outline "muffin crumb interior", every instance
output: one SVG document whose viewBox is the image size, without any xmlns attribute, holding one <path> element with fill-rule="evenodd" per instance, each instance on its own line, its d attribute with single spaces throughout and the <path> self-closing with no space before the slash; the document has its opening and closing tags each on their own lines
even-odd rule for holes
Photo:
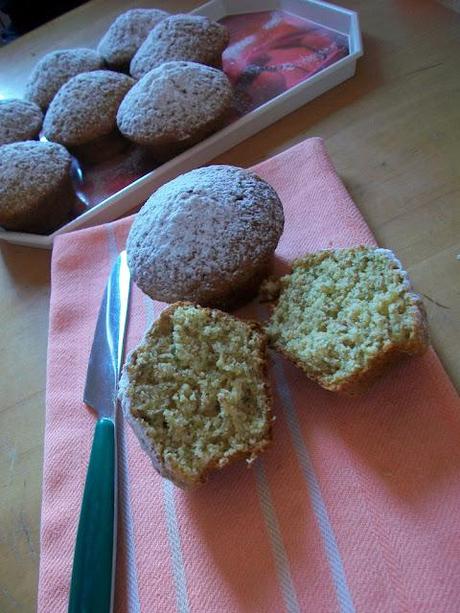
<svg viewBox="0 0 460 613">
<path fill-rule="evenodd" d="M 194 480 L 210 467 L 223 467 L 233 456 L 248 455 L 253 458 L 267 443 L 270 419 L 270 411 L 264 380 L 264 335 L 246 323 L 218 312 L 185 304 L 174 309 L 168 318 L 160 319 L 150 331 L 131 362 L 128 372 L 131 383 L 128 392 L 133 417 L 141 421 L 162 462 L 173 470 L 177 471 Z"/>
<path fill-rule="evenodd" d="M 397 345 L 404 351 L 404 347 L 410 344 L 418 330 L 414 324 L 414 295 L 410 293 L 407 275 L 400 267 L 396 259 L 389 258 L 387 250 L 363 248 L 320 252 L 295 261 L 292 274 L 281 278 L 281 295 L 267 328 L 267 332 L 274 345 L 282 348 L 301 363 L 305 371 L 314 378 L 319 376 L 325 384 L 333 386 L 361 371 L 387 347 Z"/>
</svg>

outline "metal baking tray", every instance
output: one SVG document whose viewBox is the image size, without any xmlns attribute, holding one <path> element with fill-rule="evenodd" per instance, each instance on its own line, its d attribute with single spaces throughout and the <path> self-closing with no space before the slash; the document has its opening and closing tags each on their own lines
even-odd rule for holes
<svg viewBox="0 0 460 613">
<path fill-rule="evenodd" d="M 223 56 L 223 67 L 235 87 L 237 103 L 233 116 L 226 126 L 203 141 L 170 160 L 157 166 L 153 160 L 134 147 L 122 156 L 101 165 L 84 168 L 75 159 L 73 167 L 74 184 L 79 198 L 73 219 L 48 236 L 8 231 L 0 228 L 0 239 L 12 243 L 42 248 L 51 248 L 55 237 L 61 234 L 110 221 L 138 208 L 162 184 L 182 173 L 207 163 L 227 150 L 318 96 L 354 75 L 357 60 L 363 53 L 358 16 L 356 12 L 317 0 L 213 0 L 191 12 L 223 22 L 230 30 L 230 44 Z"/>
</svg>

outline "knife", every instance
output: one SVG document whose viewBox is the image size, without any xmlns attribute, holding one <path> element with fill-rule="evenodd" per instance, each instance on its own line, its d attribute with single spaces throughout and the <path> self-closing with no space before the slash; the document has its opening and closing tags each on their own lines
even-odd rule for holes
<svg viewBox="0 0 460 613">
<path fill-rule="evenodd" d="M 95 429 L 83 497 L 75 547 L 68 613 L 104 613 L 112 611 L 116 549 L 117 474 L 116 461 L 116 427 L 117 388 L 122 361 L 130 290 L 130 277 L 125 250 L 116 260 L 109 277 L 99 312 L 88 365 L 84 395 L 84 402 L 96 411 L 98 418 Z"/>
</svg>

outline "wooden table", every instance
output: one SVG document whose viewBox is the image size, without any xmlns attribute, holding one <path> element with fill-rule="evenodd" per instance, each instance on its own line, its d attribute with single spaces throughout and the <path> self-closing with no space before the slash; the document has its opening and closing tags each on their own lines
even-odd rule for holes
<svg viewBox="0 0 460 613">
<path fill-rule="evenodd" d="M 460 16 L 435 3 L 418 0 L 341 0 L 342 4 L 360 12 L 365 54 L 359 62 L 356 76 L 223 155 L 218 162 L 249 166 L 309 136 L 322 135 L 339 173 L 381 244 L 394 250 L 406 265 L 418 290 L 425 296 L 434 344 L 455 385 L 460 385 L 459 273 L 460 233 Z M 35 611 L 39 547 L 39 529 L 44 419 L 47 328 L 50 282 L 50 252 L 3 245 L 0 266 L 1 385 L 0 425 L 0 612 Z M 94 46 L 115 15 L 139 3 L 95 0 L 0 49 L 0 97 L 20 97 L 28 74 L 39 57 L 55 48 Z M 200 4 L 192 1 L 157 2 L 140 3 L 181 12 Z"/>
</svg>

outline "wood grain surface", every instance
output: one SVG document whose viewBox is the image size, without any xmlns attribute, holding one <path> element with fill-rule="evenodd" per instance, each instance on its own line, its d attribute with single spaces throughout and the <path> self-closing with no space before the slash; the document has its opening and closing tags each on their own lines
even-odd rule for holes
<svg viewBox="0 0 460 613">
<path fill-rule="evenodd" d="M 460 15 L 437 3 L 421 0 L 343 0 L 341 4 L 360 12 L 365 54 L 358 62 L 356 76 L 221 156 L 219 162 L 245 166 L 254 164 L 310 136 L 322 136 L 339 173 L 381 245 L 393 249 L 407 267 L 417 289 L 425 296 L 433 343 L 455 385 L 460 385 L 459 271 L 460 231 Z M 43 447 L 47 330 L 50 284 L 50 253 L 43 251 L 2 244 L 0 267 L 1 382 L 0 425 L 0 609 L 1 613 L 35 611 L 39 550 L 39 525 Z M 0 98 L 21 96 L 27 76 L 38 58 L 57 47 L 94 46 L 114 17 L 131 6 L 154 6 L 177 12 L 186 11 L 200 4 L 192 1 L 132 2 L 94 0 L 0 49 Z"/>
</svg>

